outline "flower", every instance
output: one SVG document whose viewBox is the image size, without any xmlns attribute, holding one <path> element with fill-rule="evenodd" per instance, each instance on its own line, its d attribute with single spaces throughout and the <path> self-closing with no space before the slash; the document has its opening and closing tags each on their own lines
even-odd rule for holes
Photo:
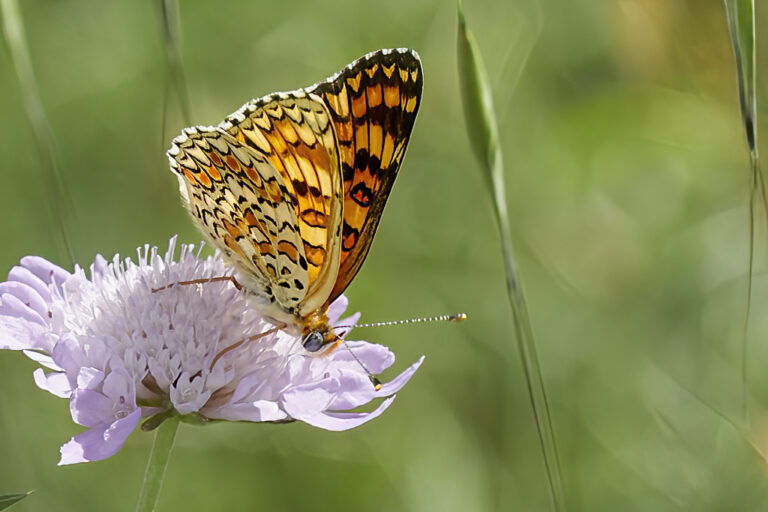
<svg viewBox="0 0 768 512">
<path fill-rule="evenodd" d="M 274 329 L 247 301 L 245 294 L 224 280 L 157 289 L 173 283 L 228 275 L 229 269 L 218 255 L 202 259 L 193 245 L 182 245 L 179 257 L 175 258 L 176 241 L 174 236 L 164 257 L 148 246 L 138 249 L 138 263 L 115 256 L 111 263 L 98 255 L 90 270 L 90 278 L 77 266 L 72 274 L 40 257 L 28 256 L 10 271 L 7 282 L 0 283 L 0 349 L 20 350 L 47 369 L 38 368 L 33 376 L 38 387 L 69 400 L 72 420 L 88 429 L 62 446 L 59 465 L 99 460 L 115 455 L 142 417 L 151 417 L 145 425 L 157 424 L 171 413 L 190 421 L 226 420 L 260 422 L 284 422 L 298 420 L 323 429 L 337 431 L 352 429 L 380 415 L 421 364 L 423 357 L 390 382 L 377 387 L 371 381 L 370 374 L 379 374 L 394 363 L 394 354 L 386 347 L 361 341 L 347 341 L 329 355 L 319 357 L 304 350 L 299 338 Z M 357 321 L 359 314 L 340 320 L 348 302 L 343 295 L 330 306 L 328 313 L 330 324 L 348 331 Z M 375 398 L 385 398 L 372 412 L 343 412 L 370 403 Z"/>
</svg>

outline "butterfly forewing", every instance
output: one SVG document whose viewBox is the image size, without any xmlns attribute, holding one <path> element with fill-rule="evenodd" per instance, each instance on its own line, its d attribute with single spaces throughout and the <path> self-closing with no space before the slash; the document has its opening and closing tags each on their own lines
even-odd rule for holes
<svg viewBox="0 0 768 512">
<path fill-rule="evenodd" d="M 385 204 L 396 177 L 406 149 L 420 103 L 423 79 L 420 60 L 414 50 L 396 49 L 371 53 L 351 64 L 335 76 L 306 89 L 321 96 L 328 106 L 337 136 L 344 187 L 344 213 L 341 244 L 341 261 L 337 279 L 328 300 L 329 304 L 344 291 L 363 263 L 371 244 Z"/>
</svg>

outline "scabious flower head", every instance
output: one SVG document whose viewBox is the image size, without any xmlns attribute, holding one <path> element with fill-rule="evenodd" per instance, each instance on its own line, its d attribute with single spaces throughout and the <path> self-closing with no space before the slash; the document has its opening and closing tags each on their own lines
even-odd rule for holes
<svg viewBox="0 0 768 512">
<path fill-rule="evenodd" d="M 376 375 L 394 363 L 394 355 L 386 347 L 361 341 L 348 341 L 328 356 L 317 357 L 305 351 L 299 338 L 277 331 L 256 339 L 250 338 L 273 328 L 230 282 L 216 282 L 159 289 L 173 283 L 224 276 L 230 271 L 218 255 L 202 259 L 192 245 L 182 245 L 177 259 L 175 237 L 164 256 L 148 246 L 139 249 L 137 262 L 115 256 L 110 263 L 98 255 L 88 275 L 81 267 L 70 273 L 39 257 L 26 257 L 10 271 L 7 282 L 0 283 L 0 349 L 20 350 L 47 369 L 37 369 L 33 375 L 38 386 L 69 401 L 72 419 L 88 429 L 62 446 L 60 465 L 99 460 L 115 455 L 142 417 L 153 417 L 150 422 L 172 413 L 201 422 L 212 420 L 275 422 L 299 420 L 322 429 L 338 431 L 353 428 L 381 415 L 422 362 L 422 358 L 380 389 L 373 385 L 366 370 Z M 340 320 L 348 301 L 342 296 L 327 311 L 332 326 L 353 326 L 359 314 Z M 372 412 L 343 412 L 366 404 L 377 398 L 385 398 Z"/>
</svg>

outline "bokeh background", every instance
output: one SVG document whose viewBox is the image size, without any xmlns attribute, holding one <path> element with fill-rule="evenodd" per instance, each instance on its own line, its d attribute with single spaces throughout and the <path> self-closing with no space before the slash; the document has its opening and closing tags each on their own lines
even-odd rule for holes
<svg viewBox="0 0 768 512">
<path fill-rule="evenodd" d="M 590 511 L 765 510 L 768 505 L 768 471 L 757 450 L 768 451 L 768 286 L 764 235 L 757 238 L 753 308 L 748 338 L 749 416 L 745 420 L 741 397 L 741 348 L 745 312 L 748 247 L 748 157 L 739 115 L 735 72 L 721 0 L 553 0 L 546 2 L 467 0 L 464 7 L 491 76 L 503 147 L 511 222 L 554 421 L 569 509 Z M 396 372 L 426 353 L 426 362 L 386 415 L 354 431 L 334 434 L 302 425 L 224 424 L 181 428 L 160 499 L 159 510 L 319 510 L 350 511 L 548 510 L 549 502 L 536 430 L 514 344 L 497 237 L 481 177 L 468 143 L 457 84 L 455 3 L 450 1 L 209 2 L 189 0 L 180 3 L 181 48 L 194 124 L 214 124 L 252 97 L 312 84 L 370 50 L 403 45 L 419 50 L 425 71 L 424 99 L 409 150 L 368 260 L 348 291 L 352 307 L 370 321 L 466 311 L 468 322 L 360 330 L 354 336 L 390 345 L 397 354 Z M 96 254 L 132 256 L 143 243 L 165 247 L 174 233 L 187 243 L 201 238 L 186 217 L 164 155 L 170 139 L 184 126 L 175 92 L 166 97 L 168 77 L 160 6 L 157 1 L 24 0 L 21 7 L 32 59 L 74 216 L 69 220 L 77 263 L 87 266 Z M 14 511 L 133 510 L 152 436 L 137 431 L 116 456 L 103 462 L 57 468 L 58 447 L 82 429 L 71 422 L 66 402 L 37 389 L 32 381 L 33 364 L 20 354 L 0 352 L 0 493 L 38 489 Z M 0 56 L 0 273 L 8 270 L 24 255 L 37 254 L 68 267 L 39 149 L 23 107 L 21 90 L 6 46 Z M 758 5 L 758 35 L 768 27 L 768 5 Z M 758 97 L 768 100 L 762 62 L 758 59 Z M 759 39 L 758 57 L 768 55 L 768 39 Z M 749 427 L 740 433 L 728 421 Z"/>
</svg>

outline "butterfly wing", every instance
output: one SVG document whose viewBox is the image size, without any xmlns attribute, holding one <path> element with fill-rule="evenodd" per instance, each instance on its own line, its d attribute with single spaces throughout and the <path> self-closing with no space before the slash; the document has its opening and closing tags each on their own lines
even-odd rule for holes
<svg viewBox="0 0 768 512">
<path fill-rule="evenodd" d="M 318 97 L 298 91 L 268 96 L 248 103 L 215 128 L 190 128 L 175 139 L 169 154 L 172 169 L 177 173 L 184 201 L 197 226 L 240 272 L 244 287 L 261 299 L 265 313 L 277 320 L 293 325 L 325 302 L 334 284 L 339 265 L 342 195 L 338 153 L 327 109 Z"/>
<path fill-rule="evenodd" d="M 307 93 L 319 94 L 328 107 L 337 137 L 343 182 L 344 198 L 340 266 L 336 280 L 328 299 L 328 304 L 344 291 L 359 270 L 369 250 L 387 199 L 395 180 L 406 149 L 420 103 L 423 80 L 420 60 L 416 52 L 406 49 L 376 51 L 356 61 L 325 81 L 306 89 Z"/>
</svg>

